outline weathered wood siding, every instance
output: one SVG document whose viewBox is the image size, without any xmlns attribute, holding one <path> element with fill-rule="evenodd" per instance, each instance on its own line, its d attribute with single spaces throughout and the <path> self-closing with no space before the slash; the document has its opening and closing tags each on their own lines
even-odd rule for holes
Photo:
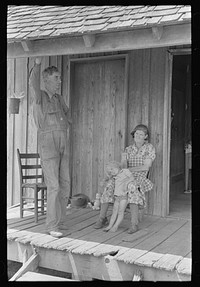
<svg viewBox="0 0 200 287">
<path fill-rule="evenodd" d="M 128 107 L 128 145 L 132 143 L 132 137 L 130 133 L 136 125 L 142 123 L 148 126 L 150 131 L 150 142 L 156 147 L 156 159 L 154 162 L 150 172 L 150 178 L 154 183 L 154 189 L 147 194 L 148 206 L 148 213 L 158 215 L 162 214 L 162 208 L 161 204 L 162 200 L 162 169 L 163 152 L 162 148 L 163 130 L 164 89 L 165 85 L 165 70 L 166 48 L 156 48 L 158 49 L 135 50 L 130 52 L 129 86 Z"/>
<path fill-rule="evenodd" d="M 16 152 L 18 147 L 21 152 L 38 152 L 37 141 L 37 131 L 34 122 L 32 112 L 32 90 L 28 85 L 30 71 L 34 63 L 34 58 L 19 58 L 17 59 L 8 59 L 7 64 L 7 97 L 8 101 L 7 122 L 7 205 L 10 206 L 19 202 L 19 172 Z M 23 92 L 25 93 L 25 97 L 20 101 L 20 107 L 19 114 L 14 115 L 9 113 L 9 99 L 14 92 Z M 49 66 L 49 64 L 53 65 L 54 64 L 61 68 L 62 56 L 56 56 L 52 57 L 43 57 L 42 62 L 42 69 Z M 66 88 L 65 83 L 62 87 L 64 96 L 66 94 Z M 43 87 L 43 83 L 41 80 L 41 87 Z"/>
<path fill-rule="evenodd" d="M 127 131 L 122 131 L 122 133 L 128 133 L 126 145 L 132 144 L 132 138 L 129 134 L 136 125 L 142 123 L 148 125 L 151 133 L 151 142 L 156 148 L 157 157 L 151 169 L 150 178 L 155 184 L 153 189 L 148 195 L 148 208 L 147 212 L 156 215 L 161 215 L 163 206 L 162 200 L 163 194 L 162 186 L 163 178 L 163 132 L 163 119 L 164 103 L 165 71 L 166 48 L 137 50 L 126 52 L 129 56 L 128 85 L 127 122 Z M 9 200 L 8 205 L 19 202 L 16 194 L 18 193 L 18 168 L 15 155 L 17 146 L 23 151 L 37 151 L 37 136 L 32 117 L 31 108 L 31 90 L 26 86 L 27 92 L 28 110 L 26 120 L 22 120 L 23 116 L 20 111 L 20 115 L 11 115 L 8 117 L 18 117 L 23 128 L 17 129 L 14 124 L 14 130 L 12 130 L 14 119 L 8 121 L 9 131 L 8 167 L 9 166 L 8 174 L 11 175 L 12 181 L 16 184 L 8 183 L 8 196 Z M 68 105 L 70 101 L 68 86 L 69 75 L 69 56 L 55 56 L 53 57 L 43 57 L 42 68 L 52 64 L 58 66 L 62 72 L 62 86 L 61 91 Z M 15 86 L 12 82 L 18 80 L 20 89 L 28 83 L 23 79 L 27 79 L 27 70 L 29 71 L 33 64 L 33 58 L 26 59 L 19 59 L 20 65 L 20 71 L 16 77 L 17 71 L 13 68 L 15 60 L 9 60 L 8 73 L 8 96 Z M 87 99 L 86 93 L 82 100 L 88 102 L 89 113 L 84 110 L 85 120 L 89 120 L 90 115 L 96 109 L 102 109 L 98 99 L 93 103 Z M 91 166 L 92 177 L 96 177 L 98 173 L 94 168 L 94 160 Z M 101 119 L 94 118 L 93 126 L 93 130 L 96 129 Z M 94 180 L 92 184 L 92 191 L 96 194 L 96 181 Z M 91 130 L 88 140 L 94 141 L 94 135 Z M 117 108 L 120 114 L 121 103 L 119 101 Z M 84 55 L 70 56 L 70 58 L 78 58 Z M 11 201 L 11 194 L 15 194 L 15 199 Z M 103 55 L 118 54 L 120 53 L 104 53 Z M 13 143 L 12 140 L 13 131 L 15 133 Z M 102 170 L 101 163 L 97 169 Z M 94 159 L 98 156 L 97 150 Z M 80 109 L 77 113 L 84 112 Z M 76 103 L 78 109 L 80 103 Z M 101 142 L 98 143 L 100 148 Z M 86 182 L 89 182 L 87 177 Z M 26 112 L 26 108 L 23 113 Z"/>
<path fill-rule="evenodd" d="M 87 194 L 91 199 L 95 199 L 95 195 L 101 188 L 99 184 L 104 177 L 105 165 L 108 161 L 114 160 L 121 161 L 121 154 L 125 147 L 126 105 L 127 107 L 125 92 L 125 58 L 115 59 L 109 59 L 101 58 L 97 61 L 93 62 L 86 60 L 73 64 L 74 68 L 71 77 L 73 77 L 71 98 L 72 116 L 73 123 L 72 128 L 72 164 L 73 168 L 72 173 L 72 193 L 74 194 L 82 192 Z"/>
<path fill-rule="evenodd" d="M 8 188 L 8 204 L 19 202 L 19 175 L 17 159 L 16 150 L 19 147 L 21 151 L 25 151 L 26 147 L 26 140 L 27 136 L 26 134 L 27 112 L 27 96 L 20 100 L 19 114 L 8 114 L 8 135 L 7 139 L 8 155 L 7 170 L 8 178 L 7 176 Z M 23 91 L 27 95 L 27 59 L 23 58 L 21 59 L 8 60 L 8 90 L 7 95 L 8 99 L 15 93 L 19 93 Z M 9 106 L 9 100 L 8 102 L 8 108 Z M 12 192 L 13 189 L 16 192 Z"/>
</svg>

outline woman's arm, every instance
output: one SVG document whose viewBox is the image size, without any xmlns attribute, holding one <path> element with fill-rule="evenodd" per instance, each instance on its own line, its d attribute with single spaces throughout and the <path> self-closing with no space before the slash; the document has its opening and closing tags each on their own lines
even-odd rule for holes
<svg viewBox="0 0 200 287">
<path fill-rule="evenodd" d="M 121 168 L 127 168 L 127 153 L 123 152 L 121 156 Z"/>
<path fill-rule="evenodd" d="M 144 160 L 144 164 L 139 166 L 129 168 L 129 169 L 131 172 L 142 171 L 148 171 L 152 164 L 152 159 L 149 158 Z"/>
</svg>

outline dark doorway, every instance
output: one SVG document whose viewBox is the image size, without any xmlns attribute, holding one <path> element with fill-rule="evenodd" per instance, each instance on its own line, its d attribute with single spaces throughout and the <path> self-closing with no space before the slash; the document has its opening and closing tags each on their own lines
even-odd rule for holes
<svg viewBox="0 0 200 287">
<path fill-rule="evenodd" d="M 191 196 L 191 150 L 190 148 L 192 144 L 191 141 L 191 55 L 174 55 L 173 58 L 172 87 L 171 110 L 171 142 L 170 165 L 170 214 L 175 212 L 187 210 L 186 213 L 190 212 Z"/>
</svg>

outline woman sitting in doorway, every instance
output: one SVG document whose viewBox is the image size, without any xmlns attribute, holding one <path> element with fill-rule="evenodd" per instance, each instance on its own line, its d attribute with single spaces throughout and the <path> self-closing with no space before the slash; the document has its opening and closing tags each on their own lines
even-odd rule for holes
<svg viewBox="0 0 200 287">
<path fill-rule="evenodd" d="M 131 226 L 127 233 L 132 234 L 138 230 L 138 226 L 139 208 L 145 208 L 146 206 L 145 192 L 152 190 L 153 184 L 147 177 L 150 168 L 156 156 L 155 153 L 155 149 L 152 144 L 148 142 L 149 136 L 149 132 L 147 126 L 140 124 L 135 127 L 131 134 L 133 138 L 133 144 L 125 148 L 125 152 L 122 154 L 122 168 L 128 168 L 132 173 L 140 188 L 135 188 L 135 184 L 131 188 L 131 184 L 129 184 L 128 193 L 128 202 L 130 203 L 131 219 Z M 101 228 L 108 224 L 108 221 L 106 217 L 107 212 L 109 203 L 114 201 L 114 186 L 111 193 L 110 189 L 108 194 L 106 187 L 101 198 L 101 204 L 100 215 L 98 220 L 94 226 L 94 228 Z"/>
</svg>

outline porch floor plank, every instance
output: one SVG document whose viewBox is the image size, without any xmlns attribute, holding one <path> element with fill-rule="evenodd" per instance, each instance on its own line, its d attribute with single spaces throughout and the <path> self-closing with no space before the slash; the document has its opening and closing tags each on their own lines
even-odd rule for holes
<svg viewBox="0 0 200 287">
<path fill-rule="evenodd" d="M 150 228 L 151 225 L 153 225 L 153 223 L 158 221 L 159 219 L 159 217 L 147 216 L 145 214 L 144 219 L 139 225 L 139 230 L 137 233 L 129 235 L 125 230 L 126 233 L 121 233 L 118 235 L 110 239 L 106 240 L 106 243 L 109 244 L 124 245 L 120 243 L 124 243 L 125 241 L 130 242 L 130 241 L 132 242 L 138 239 L 142 236 L 142 238 L 147 234 L 148 230 L 147 228 Z M 122 222 L 122 226 L 128 225 L 128 229 L 130 226 L 130 218 L 129 220 L 128 218 L 126 223 L 125 220 Z"/>
<path fill-rule="evenodd" d="M 191 248 L 191 229 L 190 222 L 185 222 L 181 227 L 173 232 L 173 234 L 167 238 L 162 243 L 157 246 L 151 251 L 158 252 L 162 252 L 163 254 L 163 249 L 165 253 L 169 253 L 177 255 L 180 255 L 184 257 L 187 257 L 187 254 L 190 252 Z"/>
<path fill-rule="evenodd" d="M 131 235 L 131 236 L 126 234 L 126 236 L 124 236 L 123 241 L 121 241 L 118 245 L 126 247 L 133 248 L 137 246 L 144 241 L 149 242 L 147 241 L 151 241 L 151 239 L 154 234 L 158 234 L 164 228 L 172 221 L 174 220 L 170 219 L 167 219 L 159 218 L 158 220 L 153 222 L 148 228 L 146 228 L 147 233 L 142 237 L 138 238 L 137 236 L 137 232 Z M 145 247 L 144 249 L 146 249 Z M 149 249 L 148 247 L 147 249 Z M 140 228 L 140 225 L 139 226 Z"/>
<path fill-rule="evenodd" d="M 135 245 L 135 244 L 131 247 L 135 247 L 141 249 L 152 250 L 152 252 L 154 248 L 164 241 L 169 237 L 175 233 L 177 229 L 178 229 L 187 222 L 183 221 L 179 221 L 173 220 L 173 221 L 169 223 L 164 227 L 160 229 L 159 228 L 159 232 L 154 232 L 154 233 L 150 235 L 150 237 Z M 163 253 L 162 251 L 161 253 Z"/>
</svg>

